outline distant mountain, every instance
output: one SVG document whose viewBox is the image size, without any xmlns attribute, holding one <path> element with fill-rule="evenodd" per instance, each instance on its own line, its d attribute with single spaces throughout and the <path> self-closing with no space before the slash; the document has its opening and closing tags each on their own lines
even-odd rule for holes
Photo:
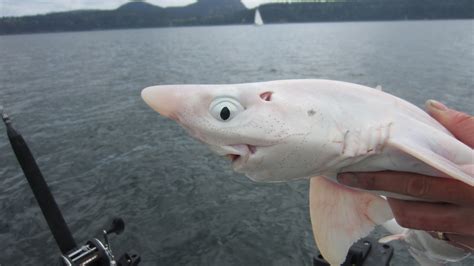
<svg viewBox="0 0 474 266">
<path fill-rule="evenodd" d="M 233 13 L 238 11 L 247 10 L 240 0 L 200 0 L 192 4 L 182 7 L 171 7 L 165 8 L 168 13 L 176 15 L 180 15 L 182 14 L 194 16 L 201 16 L 201 17 L 226 14 Z M 146 12 L 150 12 L 154 11 L 158 9 L 165 9 L 160 7 L 147 3 L 143 1 L 134 1 L 122 5 L 116 10 L 123 11 Z"/>
<path fill-rule="evenodd" d="M 226 15 L 247 9 L 240 0 L 201 0 L 197 2 L 184 7 L 171 7 L 166 9 L 170 12 L 175 15 L 181 16 L 185 15 L 186 16 L 190 15 L 193 16 L 199 16 L 203 17 L 210 16 L 219 16 Z"/>
<path fill-rule="evenodd" d="M 28 16 L 20 17 L 10 17 L 0 18 L 0 34 L 34 33 L 45 32 L 78 31 L 106 29 L 132 28 L 151 27 L 160 27 L 167 26 L 169 19 L 163 8 L 156 7 L 152 10 L 141 10 L 125 9 L 109 10 L 105 11 L 101 10 L 91 10 L 64 12 L 60 12 L 43 15 Z"/>
<path fill-rule="evenodd" d="M 174 26 L 197 25 L 222 24 L 230 24 L 241 23 L 243 14 L 249 12 L 239 0 L 199 0 L 198 2 L 184 7 L 163 8 L 141 1 L 135 1 L 127 3 L 114 10 L 84 10 L 52 13 L 44 15 L 40 15 L 19 17 L 8 17 L 0 18 L 0 34 L 34 33 L 39 32 L 51 32 L 89 30 L 131 28 L 158 27 Z"/>
<path fill-rule="evenodd" d="M 196 3 L 183 7 L 162 8 L 142 1 L 135 1 L 127 3 L 114 10 L 82 10 L 54 13 L 43 15 L 16 17 L 6 17 L 0 18 L 0 34 L 9 34 L 47 32 L 94 30 L 105 29 L 139 28 L 200 25 L 248 24 L 253 23 L 255 9 L 249 10 L 238 0 L 200 0 Z M 265 23 L 311 22 L 322 21 L 359 21 L 388 20 L 423 19 L 474 19 L 474 0 L 339 0 L 310 3 L 296 3 L 290 4 L 280 3 L 262 5 L 259 9 Z"/>
<path fill-rule="evenodd" d="M 139 1 L 133 1 L 135 2 L 130 2 L 122 5 L 116 9 L 119 11 L 129 12 L 127 11 L 136 12 L 152 12 L 157 10 L 164 9 L 162 8 L 145 2 Z"/>
</svg>

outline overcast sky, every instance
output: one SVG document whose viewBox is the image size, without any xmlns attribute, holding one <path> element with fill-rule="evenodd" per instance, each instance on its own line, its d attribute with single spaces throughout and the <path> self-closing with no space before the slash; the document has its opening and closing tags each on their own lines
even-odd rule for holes
<svg viewBox="0 0 474 266">
<path fill-rule="evenodd" d="M 63 11 L 81 9 L 113 9 L 124 3 L 128 2 L 128 0 L 108 0 L 104 1 L 96 0 L 0 0 L 0 16 L 17 16 L 37 14 L 42 14 L 57 11 Z M 176 6 L 189 4 L 194 2 L 197 0 L 148 0 L 146 2 L 164 7 L 169 6 Z M 252 8 L 264 2 L 270 2 L 273 0 L 241 0 L 247 7 Z"/>
</svg>

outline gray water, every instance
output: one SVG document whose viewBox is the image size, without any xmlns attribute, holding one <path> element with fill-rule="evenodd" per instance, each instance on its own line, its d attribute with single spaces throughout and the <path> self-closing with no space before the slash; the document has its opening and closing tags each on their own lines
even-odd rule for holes
<svg viewBox="0 0 474 266">
<path fill-rule="evenodd" d="M 303 181 L 280 184 L 265 184 L 255 183 L 232 171 L 228 161 L 213 154 L 203 145 L 191 139 L 174 123 L 161 117 L 146 106 L 139 97 L 141 89 L 150 85 L 170 83 L 233 83 L 295 78 L 324 78 L 348 81 L 375 87 L 378 83 L 387 91 L 421 106 L 426 99 L 434 98 L 461 110 L 473 113 L 474 69 L 474 21 L 442 21 L 288 24 L 277 25 L 170 28 L 4 36 L 0 36 L 0 101 L 14 118 L 14 123 L 27 139 L 77 241 L 81 243 L 98 234 L 110 217 L 121 216 L 126 222 L 125 233 L 110 240 L 117 253 L 134 250 L 143 256 L 143 265 L 311 265 L 311 256 L 317 254 L 311 231 L 308 208 L 308 183 Z M 58 250 L 7 141 L 6 133 L 0 135 L 0 265 L 56 265 Z M 414 262 L 401 244 L 395 244 L 396 250 L 392 265 L 410 265 Z M 379 237 L 387 232 L 378 229 L 370 236 Z M 474 265 L 472 258 L 461 265 Z"/>
</svg>

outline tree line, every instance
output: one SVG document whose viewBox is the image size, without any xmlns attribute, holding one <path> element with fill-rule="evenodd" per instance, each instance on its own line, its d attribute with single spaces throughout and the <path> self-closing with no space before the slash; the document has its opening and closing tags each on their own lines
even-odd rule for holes
<svg viewBox="0 0 474 266">
<path fill-rule="evenodd" d="M 43 15 L 16 17 L 6 17 L 0 18 L 0 34 L 9 34 L 47 32 L 74 31 L 133 28 L 206 25 L 245 24 L 253 23 L 255 9 L 238 9 L 232 12 L 215 12 L 202 14 L 182 13 L 183 9 L 177 8 L 162 8 L 148 4 L 139 8 L 119 8 L 115 10 L 98 10 L 62 12 Z M 348 1 L 334 0 L 306 1 L 302 0 L 298 3 L 294 0 L 290 3 L 286 0 L 281 2 L 262 5 L 259 9 L 265 23 L 315 22 L 320 21 L 359 21 L 392 20 L 449 19 L 474 19 L 474 0 L 354 0 Z M 141 4 L 136 2 L 128 4 Z"/>
</svg>

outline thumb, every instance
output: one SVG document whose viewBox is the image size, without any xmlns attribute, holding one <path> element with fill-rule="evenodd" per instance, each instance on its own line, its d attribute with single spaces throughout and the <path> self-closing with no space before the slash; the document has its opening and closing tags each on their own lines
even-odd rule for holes
<svg viewBox="0 0 474 266">
<path fill-rule="evenodd" d="M 447 107 L 443 104 L 437 101 L 433 100 L 428 100 L 425 105 L 428 113 L 445 127 L 458 139 L 472 148 L 474 145 L 474 117 L 465 113 L 454 110 Z"/>
</svg>

